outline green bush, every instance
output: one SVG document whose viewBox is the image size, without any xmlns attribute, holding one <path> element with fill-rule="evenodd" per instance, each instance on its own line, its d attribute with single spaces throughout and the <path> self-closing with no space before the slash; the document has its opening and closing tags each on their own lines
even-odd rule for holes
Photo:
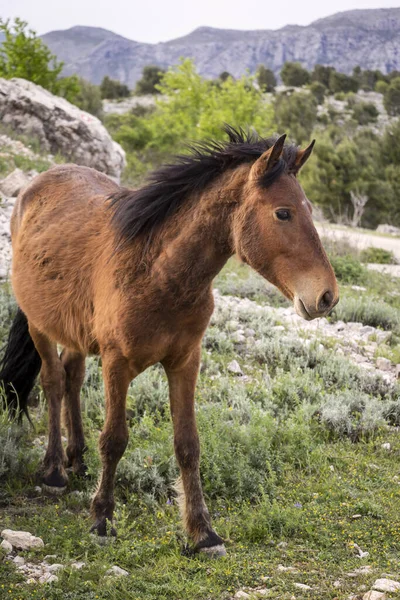
<svg viewBox="0 0 400 600">
<path fill-rule="evenodd" d="M 384 106 L 389 115 L 394 116 L 400 115 L 400 77 L 395 77 L 390 83 L 384 94 Z"/>
<path fill-rule="evenodd" d="M 369 247 L 365 249 L 361 252 L 360 257 L 361 262 L 365 263 L 388 264 L 397 264 L 397 260 L 393 252 L 380 248 Z"/>
<path fill-rule="evenodd" d="M 315 81 L 311 83 L 309 88 L 312 94 L 315 98 L 317 100 L 318 104 L 323 104 L 324 100 L 325 97 L 328 91 L 325 85 L 317 81 Z"/>
<path fill-rule="evenodd" d="M 353 110 L 353 117 L 359 125 L 365 125 L 376 122 L 379 112 L 376 107 L 375 104 L 366 102 L 355 103 Z"/>
<path fill-rule="evenodd" d="M 286 62 L 283 66 L 280 74 L 284 85 L 289 86 L 302 87 L 310 82 L 310 73 L 304 68 L 302 66 L 300 62 Z"/>
<path fill-rule="evenodd" d="M 119 80 L 114 80 L 107 76 L 105 76 L 102 81 L 100 85 L 100 91 L 102 99 L 118 99 L 130 96 L 130 91 L 127 85 L 123 84 Z"/>
<path fill-rule="evenodd" d="M 359 284 L 364 282 L 366 275 L 366 270 L 357 258 L 352 255 L 345 255 L 343 256 L 334 256 L 330 257 L 330 261 L 335 272 L 337 278 L 341 283 Z"/>
</svg>

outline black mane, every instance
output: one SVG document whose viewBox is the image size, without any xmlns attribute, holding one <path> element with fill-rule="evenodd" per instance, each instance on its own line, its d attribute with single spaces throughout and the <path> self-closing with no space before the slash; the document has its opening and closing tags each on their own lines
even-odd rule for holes
<svg viewBox="0 0 400 600">
<path fill-rule="evenodd" d="M 146 234 L 150 240 L 157 228 L 176 212 L 190 195 L 203 190 L 226 170 L 235 168 L 242 164 L 253 162 L 275 143 L 276 138 L 262 138 L 257 133 L 234 128 L 227 125 L 223 128 L 230 141 L 206 141 L 190 146 L 190 153 L 186 155 L 178 155 L 174 163 L 165 165 L 151 173 L 145 186 L 136 190 L 122 189 L 111 196 L 112 220 L 117 232 L 119 245 L 125 245 L 141 234 Z M 269 170 L 260 180 L 260 184 L 264 187 L 271 185 L 282 173 L 290 171 L 293 167 L 298 147 L 292 145 L 284 146 L 283 155 L 274 168 Z"/>
</svg>

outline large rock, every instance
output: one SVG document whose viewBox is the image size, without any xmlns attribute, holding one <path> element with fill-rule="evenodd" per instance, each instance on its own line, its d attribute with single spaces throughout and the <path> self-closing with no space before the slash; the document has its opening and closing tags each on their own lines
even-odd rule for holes
<svg viewBox="0 0 400 600">
<path fill-rule="evenodd" d="M 17 531 L 6 529 L 1 532 L 1 537 L 10 543 L 14 548 L 24 550 L 29 550 L 35 548 L 39 548 L 44 546 L 44 542 L 41 538 L 33 536 L 31 533 L 22 531 Z"/>
<path fill-rule="evenodd" d="M 48 91 L 37 85 L 22 79 L 16 79 L 7 80 L 0 78 L 0 121 L 5 125 L 22 134 L 32 135 L 39 139 L 43 150 L 54 153 L 59 153 L 67 159 L 78 164 L 92 167 L 113 177 L 119 179 L 125 164 L 125 154 L 122 148 L 112 139 L 99 119 L 71 104 L 65 99 L 55 96 Z"/>
<path fill-rule="evenodd" d="M 19 192 L 30 182 L 31 178 L 20 169 L 17 168 L 13 171 L 4 179 L 0 183 L 0 191 L 7 197 L 14 197 L 18 196 Z"/>
</svg>

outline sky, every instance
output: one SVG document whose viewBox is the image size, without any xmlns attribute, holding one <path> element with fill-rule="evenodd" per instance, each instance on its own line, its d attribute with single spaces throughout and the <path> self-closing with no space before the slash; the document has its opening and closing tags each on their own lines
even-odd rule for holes
<svg viewBox="0 0 400 600">
<path fill-rule="evenodd" d="M 133 40 L 152 43 L 164 41 L 185 35 L 200 26 L 207 26 L 234 29 L 277 29 L 288 24 L 306 25 L 317 19 L 345 10 L 368 8 L 383 8 L 399 6 L 395 1 L 373 0 L 336 0 L 330 3 L 319 0 L 280 0 L 271 2 L 267 0 L 111 0 L 0 0 L 0 18 L 5 19 L 19 17 L 28 22 L 31 28 L 39 34 L 58 29 L 66 29 L 76 25 L 92 26 L 105 28 Z"/>
</svg>

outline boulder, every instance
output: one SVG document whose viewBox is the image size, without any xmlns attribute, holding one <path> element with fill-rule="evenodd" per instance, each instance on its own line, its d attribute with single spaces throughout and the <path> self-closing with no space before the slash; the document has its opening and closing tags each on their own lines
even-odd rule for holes
<svg viewBox="0 0 400 600">
<path fill-rule="evenodd" d="M 106 575 L 113 576 L 122 577 L 127 576 L 129 575 L 128 571 L 127 571 L 123 569 L 118 566 L 112 566 L 106 573 Z"/>
<path fill-rule="evenodd" d="M 400 591 L 400 582 L 395 581 L 387 578 L 381 578 L 376 580 L 372 587 L 374 588 L 372 589 L 382 592 L 393 592 Z"/>
<path fill-rule="evenodd" d="M 377 232 L 385 234 L 400 235 L 400 228 L 391 225 L 385 224 L 379 224 L 376 230 Z"/>
<path fill-rule="evenodd" d="M 24 550 L 28 550 L 43 547 L 44 543 L 42 539 L 38 537 L 33 536 L 31 533 L 22 531 L 16 531 L 8 529 L 4 529 L 0 534 L 2 538 L 10 543 L 14 548 Z"/>
<path fill-rule="evenodd" d="M 38 139 L 43 150 L 55 154 L 59 153 L 69 161 L 82 165 L 94 168 L 118 180 L 125 165 L 125 154 L 122 148 L 112 139 L 99 119 L 73 105 L 63 98 L 55 96 L 40 86 L 22 79 L 15 78 L 10 80 L 0 79 L 0 121 L 18 133 L 33 136 Z"/>
<path fill-rule="evenodd" d="M 31 179 L 28 175 L 24 173 L 21 169 L 18 168 L 13 171 L 4 179 L 0 183 L 0 191 L 7 197 L 16 197 L 22 189 L 28 185 Z"/>
</svg>

